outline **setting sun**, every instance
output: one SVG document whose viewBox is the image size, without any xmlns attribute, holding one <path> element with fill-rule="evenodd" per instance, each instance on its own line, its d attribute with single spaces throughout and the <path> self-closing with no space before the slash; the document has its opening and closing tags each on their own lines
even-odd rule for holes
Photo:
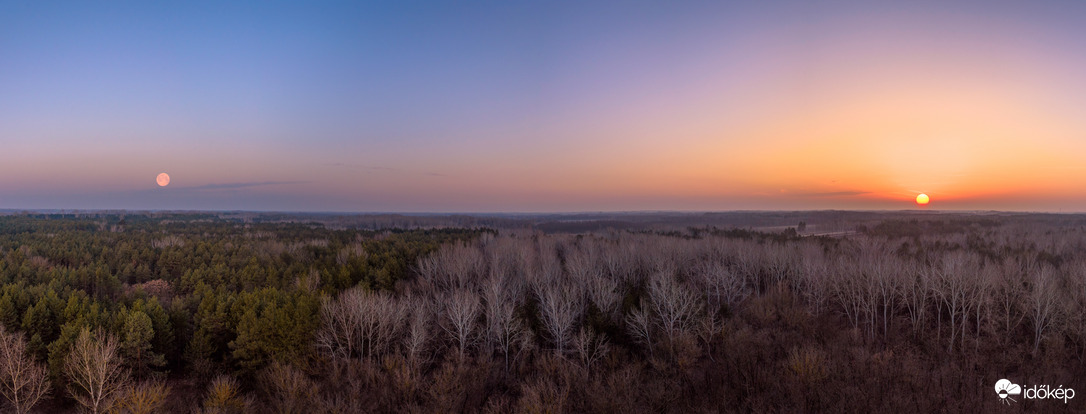
<svg viewBox="0 0 1086 414">
<path fill-rule="evenodd" d="M 927 205 L 928 204 L 930 200 L 928 195 L 922 193 L 917 196 L 915 201 L 918 205 L 923 206 Z"/>
</svg>

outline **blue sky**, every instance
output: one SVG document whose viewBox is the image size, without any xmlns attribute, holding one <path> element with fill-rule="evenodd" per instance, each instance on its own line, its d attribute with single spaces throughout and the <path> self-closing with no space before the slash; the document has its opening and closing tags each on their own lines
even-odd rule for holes
<svg viewBox="0 0 1086 414">
<path fill-rule="evenodd" d="M 54 2 L 0 1 L 0 172 L 0 208 L 81 208 L 369 211 L 560 211 L 669 209 L 684 210 L 847 208 L 906 208 L 917 192 L 931 192 L 934 208 L 1073 210 L 1086 199 L 1086 174 L 1069 155 L 1082 150 L 1086 64 L 1081 46 L 1086 5 L 1080 2 L 753 2 Z M 888 153 L 918 154 L 934 166 L 913 169 L 914 162 Z M 168 172 L 174 181 L 163 189 L 153 183 L 158 172 Z"/>
</svg>

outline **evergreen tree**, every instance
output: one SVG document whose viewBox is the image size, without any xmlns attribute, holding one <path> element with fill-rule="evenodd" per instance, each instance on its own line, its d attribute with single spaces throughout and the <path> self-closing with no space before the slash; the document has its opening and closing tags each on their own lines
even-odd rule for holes
<svg viewBox="0 0 1086 414">
<path fill-rule="evenodd" d="M 121 334 L 121 355 L 126 359 L 126 365 L 130 368 L 137 379 L 142 379 L 151 367 L 160 367 L 165 364 L 163 355 L 153 352 L 152 342 L 155 334 L 151 318 L 143 311 L 135 309 L 129 312 L 124 322 Z"/>
</svg>

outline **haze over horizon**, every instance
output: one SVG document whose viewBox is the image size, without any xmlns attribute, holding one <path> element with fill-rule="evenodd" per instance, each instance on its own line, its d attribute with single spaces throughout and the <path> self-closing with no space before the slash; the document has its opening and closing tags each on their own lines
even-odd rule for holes
<svg viewBox="0 0 1086 414">
<path fill-rule="evenodd" d="M 917 193 L 931 195 L 931 210 L 1086 211 L 1086 52 L 1079 43 L 1086 38 L 1086 2 L 841 2 L 675 3 L 539 2 L 450 4 L 439 2 L 382 3 L 200 2 L 172 5 L 139 2 L 53 3 L 0 1 L 0 209 L 106 209 L 391 212 L 521 212 L 913 209 Z M 169 185 L 156 186 L 156 176 L 166 171 Z"/>
</svg>

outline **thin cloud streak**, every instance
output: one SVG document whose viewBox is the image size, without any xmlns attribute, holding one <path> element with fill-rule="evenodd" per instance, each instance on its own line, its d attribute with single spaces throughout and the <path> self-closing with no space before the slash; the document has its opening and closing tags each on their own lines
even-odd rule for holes
<svg viewBox="0 0 1086 414">
<path fill-rule="evenodd" d="M 846 197 L 863 195 L 873 193 L 870 191 L 839 191 L 835 192 L 822 192 L 802 193 L 788 194 L 790 195 L 802 197 Z"/>
<path fill-rule="evenodd" d="M 358 169 L 378 171 L 400 171 L 400 169 L 391 167 L 377 166 L 370 166 L 358 164 L 353 164 L 338 162 L 333 163 L 328 163 L 324 164 L 325 166 L 346 168 L 353 169 Z"/>
<path fill-rule="evenodd" d="M 425 172 L 409 171 L 399 168 L 380 166 L 374 166 L 337 162 L 325 163 L 324 166 L 352 169 L 357 170 L 368 170 L 367 173 L 376 171 L 385 172 L 395 172 L 415 174 L 419 174 L 436 177 L 449 177 L 449 175 L 444 173 L 429 171 Z"/>
<path fill-rule="evenodd" d="M 279 185 L 306 184 L 311 182 L 307 181 L 265 181 L 263 182 L 248 182 L 232 183 L 210 184 L 199 186 L 181 187 L 176 190 L 211 190 L 234 189 Z"/>
</svg>

